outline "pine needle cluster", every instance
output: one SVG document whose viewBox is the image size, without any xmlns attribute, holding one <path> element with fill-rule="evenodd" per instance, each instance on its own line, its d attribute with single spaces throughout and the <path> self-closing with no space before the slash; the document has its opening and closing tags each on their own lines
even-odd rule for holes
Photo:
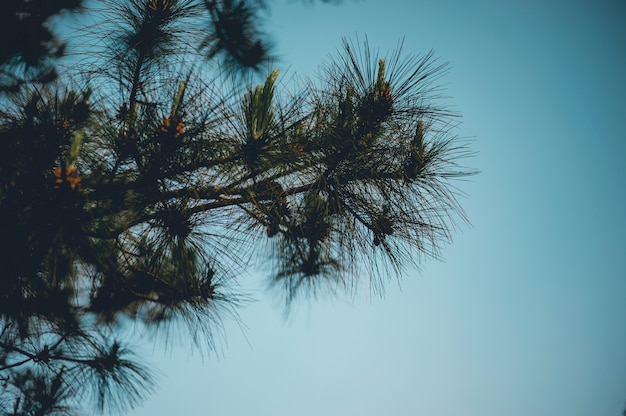
<svg viewBox="0 0 626 416">
<path fill-rule="evenodd" d="M 259 74 L 270 50 L 258 28 L 256 4 L 241 0 L 106 0 L 86 15 L 95 21 L 78 32 L 84 50 L 54 83 L 35 79 L 4 90 L 0 120 L 0 410 L 4 414 L 70 414 L 79 403 L 91 403 L 96 410 L 123 410 L 138 404 L 153 389 L 151 374 L 115 335 L 117 326 L 136 321 L 147 327 L 187 326 L 194 342 L 213 348 L 224 317 L 235 317 L 243 296 L 236 294 L 236 281 L 254 261 L 272 260 L 270 285 L 284 294 L 287 305 L 303 297 L 339 292 L 352 293 L 364 281 L 383 295 L 385 281 L 426 257 L 438 257 L 457 221 L 467 221 L 450 180 L 472 174 L 457 163 L 471 152 L 454 134 L 457 116 L 441 107 L 437 82 L 446 69 L 432 54 L 406 58 L 400 44 L 395 52 L 379 58 L 365 41 L 344 41 L 338 56 L 324 66 L 319 80 L 309 82 L 297 92 L 287 91 L 278 70 L 272 70 L 258 86 L 247 82 L 249 69 Z"/>
</svg>

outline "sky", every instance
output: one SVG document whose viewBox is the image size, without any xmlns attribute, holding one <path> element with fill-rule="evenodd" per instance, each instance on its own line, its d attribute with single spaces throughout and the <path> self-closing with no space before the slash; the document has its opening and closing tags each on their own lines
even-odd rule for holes
<svg viewBox="0 0 626 416">
<path fill-rule="evenodd" d="M 368 37 L 370 45 L 385 53 L 403 39 L 405 54 L 423 54 L 431 50 L 450 66 L 442 81 L 446 88 L 446 105 L 464 116 L 456 134 L 469 139 L 476 155 L 465 163 L 481 173 L 457 184 L 472 226 L 461 226 L 439 260 L 424 260 L 420 270 L 407 270 L 399 284 L 391 278 L 384 299 L 371 294 L 365 287 L 355 295 L 299 304 L 287 318 L 278 298 L 263 290 L 262 277 L 251 270 L 248 290 L 256 300 L 239 311 L 245 330 L 232 321 L 225 324 L 225 338 L 216 354 L 204 355 L 192 349 L 185 339 L 175 340 L 169 349 L 147 347 L 144 357 L 162 371 L 154 396 L 129 416 L 202 415 L 342 416 L 346 415 L 509 416 L 620 416 L 625 409 L 626 395 L 626 130 L 626 7 L 625 1 L 533 0 L 344 0 L 340 5 L 293 0 L 273 0 L 266 26 L 274 41 L 282 76 L 316 77 L 320 64 L 336 53 L 342 38 Z"/>
</svg>

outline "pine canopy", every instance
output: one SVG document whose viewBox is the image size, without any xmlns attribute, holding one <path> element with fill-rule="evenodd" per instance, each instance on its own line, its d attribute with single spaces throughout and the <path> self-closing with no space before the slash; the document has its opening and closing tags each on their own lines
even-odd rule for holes
<svg viewBox="0 0 626 416">
<path fill-rule="evenodd" d="M 287 84 L 277 69 L 262 77 L 269 50 L 256 26 L 255 3 L 230 0 L 106 0 L 95 10 L 83 11 L 97 20 L 79 33 L 81 56 L 70 56 L 56 81 L 20 78 L 35 66 L 13 54 L 2 66 L 19 80 L 3 90 L 0 126 L 0 408 L 1 414 L 69 414 L 81 401 L 101 410 L 121 410 L 137 405 L 151 389 L 151 374 L 116 336 L 115 327 L 133 319 L 149 327 L 170 324 L 187 326 L 192 340 L 212 348 L 224 317 L 235 317 L 243 295 L 236 292 L 236 280 L 250 275 L 250 265 L 272 263 L 266 269 L 272 289 L 283 292 L 287 306 L 300 298 L 337 293 L 353 293 L 363 281 L 383 295 L 385 281 L 427 257 L 437 257 L 458 220 L 466 221 L 450 180 L 472 174 L 457 163 L 470 154 L 465 143 L 454 135 L 457 117 L 442 107 L 437 82 L 446 69 L 430 52 L 423 56 L 405 56 L 401 48 L 383 57 L 375 56 L 367 41 L 343 41 L 339 54 L 323 67 L 319 80 Z M 262 76 L 259 86 L 248 81 Z"/>
</svg>

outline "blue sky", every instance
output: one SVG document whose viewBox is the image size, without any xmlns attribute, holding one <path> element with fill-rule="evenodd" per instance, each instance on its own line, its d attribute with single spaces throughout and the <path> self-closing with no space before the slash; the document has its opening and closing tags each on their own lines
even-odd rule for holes
<svg viewBox="0 0 626 416">
<path fill-rule="evenodd" d="M 285 320 L 281 303 L 254 284 L 245 284 L 257 301 L 240 311 L 245 333 L 234 323 L 226 323 L 226 337 L 218 355 L 203 356 L 182 339 L 165 352 L 156 346 L 149 359 L 163 372 L 155 395 L 131 416 L 192 415 L 341 416 L 345 415 L 512 416 L 558 415 L 577 416 L 621 416 L 626 398 L 626 142 L 626 3 L 620 0 L 578 1 L 345 0 L 339 6 L 292 0 L 274 0 L 266 29 L 274 38 L 282 75 L 315 76 L 321 63 L 338 49 L 342 37 L 368 36 L 370 44 L 385 53 L 405 38 L 405 53 L 422 54 L 431 49 L 451 66 L 445 78 L 447 105 L 464 116 L 457 134 L 475 139 L 471 146 L 478 154 L 466 163 L 482 173 L 458 184 L 472 227 L 462 227 L 443 253 L 444 261 L 425 260 L 420 271 L 405 272 L 400 286 L 391 279 L 384 300 L 371 295 L 365 286 L 355 297 L 304 303 Z M 262 278 L 251 271 L 251 280 Z"/>
</svg>

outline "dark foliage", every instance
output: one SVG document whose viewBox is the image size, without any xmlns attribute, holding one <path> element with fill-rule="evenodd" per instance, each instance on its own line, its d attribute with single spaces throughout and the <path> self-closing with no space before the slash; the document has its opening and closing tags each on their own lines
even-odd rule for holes
<svg viewBox="0 0 626 416">
<path fill-rule="evenodd" d="M 297 93 L 286 92 L 276 69 L 258 86 L 241 86 L 241 77 L 231 77 L 232 71 L 258 70 L 269 52 L 258 30 L 258 4 L 244 1 L 144 0 L 106 0 L 98 9 L 83 11 L 97 22 L 78 33 L 83 49 L 55 83 L 40 75 L 24 77 L 23 68 L 41 68 L 64 49 L 46 25 L 47 19 L 64 9 L 75 9 L 81 2 L 8 2 L 12 19 L 26 19 L 40 31 L 2 51 L 3 72 L 10 75 L 12 93 L 4 97 L 0 124 L 0 413 L 10 415 L 70 414 L 86 406 L 98 410 L 123 410 L 138 404 L 152 388 L 151 372 L 138 362 L 119 335 L 119 329 L 130 322 L 143 328 L 188 329 L 189 339 L 212 350 L 224 318 L 235 318 L 242 297 L 233 283 L 256 258 L 273 258 L 269 285 L 284 293 L 287 305 L 304 296 L 355 290 L 364 278 L 382 295 L 385 281 L 408 265 L 418 265 L 423 256 L 437 257 L 457 219 L 466 220 L 449 180 L 471 174 L 456 163 L 469 154 L 464 142 L 454 136 L 455 116 L 438 105 L 439 93 L 435 83 L 445 69 L 430 53 L 420 57 L 403 57 L 401 49 L 383 58 L 373 56 L 367 42 L 343 42 L 343 53 L 325 67 L 319 82 L 308 84 Z M 219 56 L 229 65 L 212 66 Z"/>
<path fill-rule="evenodd" d="M 3 0 L 0 16 L 0 93 L 17 91 L 24 84 L 30 82 L 49 82 L 56 78 L 56 71 L 51 61 L 62 56 L 65 48 L 65 43 L 59 40 L 50 28 L 50 20 L 63 11 L 79 10 L 83 0 Z"/>
</svg>

